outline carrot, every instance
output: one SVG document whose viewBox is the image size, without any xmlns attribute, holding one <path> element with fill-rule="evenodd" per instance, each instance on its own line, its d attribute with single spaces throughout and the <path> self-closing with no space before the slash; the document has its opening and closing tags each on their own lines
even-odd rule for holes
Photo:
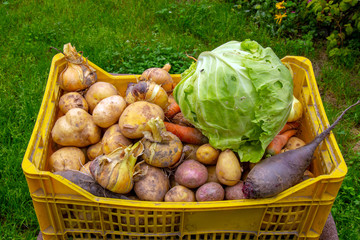
<svg viewBox="0 0 360 240">
<path fill-rule="evenodd" d="M 273 155 L 279 154 L 281 150 L 286 144 L 290 137 L 294 136 L 297 132 L 297 130 L 296 129 L 292 129 L 284 132 L 281 134 L 276 135 L 266 149 L 266 153 Z"/>
<path fill-rule="evenodd" d="M 180 125 L 168 122 L 164 122 L 167 131 L 171 132 L 172 133 L 178 137 L 182 142 L 199 145 L 202 144 L 207 143 L 208 141 L 207 137 L 202 134 L 198 129 L 191 127 L 182 126 Z"/>
<path fill-rule="evenodd" d="M 335 122 L 320 134 L 315 137 L 314 140 L 305 146 L 276 155 L 272 156 L 261 161 L 252 168 L 248 174 L 243 186 L 243 192 L 246 198 L 259 198 L 272 197 L 293 186 L 299 182 L 303 176 L 305 171 L 310 165 L 315 151 L 319 144 L 329 135 L 331 131 L 340 121 L 346 112 L 351 108 L 359 104 L 360 104 L 360 99 L 356 103 L 350 106 L 342 112 L 340 116 L 335 121 Z"/>
<path fill-rule="evenodd" d="M 296 121 L 294 122 L 287 122 L 279 133 L 280 134 L 284 133 L 286 131 L 293 129 L 298 129 L 299 125 L 300 127 L 300 122 Z"/>
<path fill-rule="evenodd" d="M 175 101 L 171 101 L 165 112 L 165 116 L 170 119 L 171 118 L 176 114 L 180 112 L 181 111 L 179 106 Z"/>
</svg>

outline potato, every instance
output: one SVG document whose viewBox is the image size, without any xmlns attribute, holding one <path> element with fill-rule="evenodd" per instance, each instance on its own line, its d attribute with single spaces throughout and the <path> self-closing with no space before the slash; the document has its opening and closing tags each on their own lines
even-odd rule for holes
<svg viewBox="0 0 360 240">
<path fill-rule="evenodd" d="M 151 166 L 144 163 L 140 165 L 140 172 L 142 172 L 143 176 L 136 180 L 135 179 L 134 190 L 136 194 L 141 200 L 154 201 L 163 201 L 165 195 L 168 191 L 170 185 L 169 180 L 165 173 L 160 169 L 156 167 Z"/>
<path fill-rule="evenodd" d="M 207 143 L 208 144 L 204 144 L 199 147 L 196 152 L 196 160 L 197 160 L 202 163 L 208 165 L 212 165 L 216 164 L 219 154 L 220 154 L 220 150 L 216 149 L 209 144 Z"/>
<path fill-rule="evenodd" d="M 185 161 L 178 166 L 175 172 L 175 181 L 181 185 L 182 185 L 189 188 L 196 188 L 202 185 L 207 181 L 208 175 L 207 168 L 201 163 L 195 160 L 190 159 Z"/>
<path fill-rule="evenodd" d="M 99 126 L 103 128 L 107 128 L 116 123 L 117 123 L 123 110 L 125 109 L 126 105 L 124 98 L 118 95 L 115 95 L 108 97 L 101 100 L 95 107 L 92 114 L 94 122 Z"/>
<path fill-rule="evenodd" d="M 80 168 L 80 172 L 82 172 L 91 176 L 92 176 L 91 171 L 90 173 L 90 169 L 89 167 L 91 163 L 91 161 L 88 162 Z"/>
<path fill-rule="evenodd" d="M 307 144 L 301 139 L 297 137 L 291 137 L 287 142 L 285 146 L 286 149 L 289 150 L 293 150 L 301 147 Z"/>
<path fill-rule="evenodd" d="M 227 150 L 221 152 L 218 158 L 218 160 L 216 166 L 216 175 L 219 181 L 223 184 L 228 186 L 232 186 L 236 184 L 240 181 L 241 177 L 242 169 L 240 163 L 238 159 L 232 150 L 228 149 L 225 149 Z"/>
<path fill-rule="evenodd" d="M 118 124 L 114 124 L 106 130 L 102 139 L 102 152 L 107 155 L 119 147 L 125 147 L 129 146 L 132 142 L 121 133 L 120 128 Z"/>
<path fill-rule="evenodd" d="M 89 159 L 89 160 L 93 160 L 98 156 L 102 154 L 103 154 L 103 149 L 102 151 L 103 146 L 101 141 L 100 141 L 97 143 L 92 145 L 87 148 L 87 153 L 86 153 Z"/>
<path fill-rule="evenodd" d="M 65 115 L 61 117 L 56 121 L 54 126 L 51 132 L 53 141 L 62 146 L 66 146 L 85 147 L 94 144 L 100 141 L 101 135 L 101 129 L 94 123 L 90 114 L 84 110 L 79 108 L 73 108 L 68 111 Z"/>
<path fill-rule="evenodd" d="M 105 82 L 97 82 L 92 85 L 89 88 L 85 95 L 85 98 L 89 106 L 89 110 L 91 114 L 92 112 L 95 107 L 102 99 L 115 95 L 119 95 L 117 90 L 116 87 L 109 83 Z"/>
<path fill-rule="evenodd" d="M 212 165 L 208 166 L 206 166 L 208 171 L 208 177 L 207 182 L 215 182 L 220 183 L 218 179 L 217 180 L 216 171 L 216 166 Z"/>
<path fill-rule="evenodd" d="M 198 188 L 195 195 L 196 195 L 196 199 L 198 202 L 209 201 L 220 201 L 224 199 L 224 196 L 225 192 L 222 186 L 218 183 L 212 182 L 208 182 L 210 183 L 206 183 Z"/>
<path fill-rule="evenodd" d="M 143 131 L 149 131 L 152 129 L 146 124 L 150 119 L 159 117 L 162 120 L 164 120 L 164 112 L 161 107 L 155 104 L 144 101 L 137 101 L 127 106 L 121 115 L 119 120 L 119 124 L 121 132 L 125 137 L 132 139 L 137 139 L 143 137 Z"/>
<path fill-rule="evenodd" d="M 80 169 L 85 163 L 85 156 L 83 152 L 80 148 L 74 147 L 63 147 L 52 154 L 49 159 L 49 170 L 52 172 L 70 170 L 80 170 Z"/>
<path fill-rule="evenodd" d="M 229 186 L 225 187 L 225 199 L 230 200 L 246 199 L 245 198 L 245 197 L 242 190 L 243 185 L 243 181 L 238 182 L 235 186 Z"/>
<path fill-rule="evenodd" d="M 179 185 L 172 187 L 167 193 L 166 193 L 164 201 L 167 202 L 194 202 L 195 200 L 195 193 L 191 190 L 183 186 Z"/>
<path fill-rule="evenodd" d="M 65 94 L 64 94 L 60 97 L 59 104 L 59 108 L 62 113 L 66 114 L 70 109 L 75 108 L 79 108 L 83 109 L 88 112 L 88 104 L 83 96 L 77 92 L 69 92 Z"/>
</svg>

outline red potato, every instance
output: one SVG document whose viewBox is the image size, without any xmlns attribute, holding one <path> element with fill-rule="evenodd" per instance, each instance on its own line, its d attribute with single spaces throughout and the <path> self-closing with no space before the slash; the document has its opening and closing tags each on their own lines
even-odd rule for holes
<svg viewBox="0 0 360 240">
<path fill-rule="evenodd" d="M 209 201 L 220 201 L 224 199 L 225 192 L 222 186 L 218 183 L 212 182 L 208 182 L 198 188 L 196 192 L 196 199 L 198 202 Z"/>
<path fill-rule="evenodd" d="M 340 121 L 346 112 L 353 107 L 359 104 L 360 100 L 359 99 L 356 103 L 350 106 L 342 112 L 342 114 L 337 118 L 335 122 L 320 134 L 316 136 L 312 142 L 302 147 L 281 153 L 262 160 L 257 164 L 254 167 L 249 173 L 247 178 L 244 183 L 243 191 L 246 198 L 261 198 L 272 197 L 297 184 L 303 176 L 305 171 L 309 166 L 313 158 L 314 152 L 318 146 L 331 131 Z"/>
<path fill-rule="evenodd" d="M 225 199 L 228 200 L 232 200 L 245 199 L 244 193 L 242 191 L 243 185 L 243 181 L 240 181 L 240 182 L 233 186 L 227 186 L 225 189 Z"/>
<path fill-rule="evenodd" d="M 195 193 L 191 190 L 190 189 L 180 185 L 178 185 L 173 187 L 166 193 L 164 201 L 167 202 L 193 202 L 196 200 L 195 197 Z"/>
<path fill-rule="evenodd" d="M 182 185 L 189 188 L 196 188 L 206 183 L 208 176 L 207 168 L 202 164 L 199 162 L 195 160 L 190 159 L 185 161 L 178 166 L 175 172 L 175 181 L 181 185 Z"/>
</svg>

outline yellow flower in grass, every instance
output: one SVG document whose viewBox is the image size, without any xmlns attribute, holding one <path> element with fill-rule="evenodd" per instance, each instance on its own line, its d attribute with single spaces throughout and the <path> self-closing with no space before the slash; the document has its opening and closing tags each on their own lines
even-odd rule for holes
<svg viewBox="0 0 360 240">
<path fill-rule="evenodd" d="M 276 19 L 276 23 L 279 24 L 281 24 L 282 18 L 286 17 L 287 16 L 286 13 L 282 14 L 278 13 L 280 14 L 275 14 L 275 18 L 273 19 Z"/>
<path fill-rule="evenodd" d="M 276 8 L 279 9 L 285 9 L 284 2 L 284 0 L 281 2 L 276 3 Z"/>
</svg>

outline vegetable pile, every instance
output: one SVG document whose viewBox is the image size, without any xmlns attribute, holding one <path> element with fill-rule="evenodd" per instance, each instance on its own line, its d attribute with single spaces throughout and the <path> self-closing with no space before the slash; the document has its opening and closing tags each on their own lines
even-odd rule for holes
<svg viewBox="0 0 360 240">
<path fill-rule="evenodd" d="M 98 82 L 95 71 L 70 43 L 64 46 L 64 54 L 68 65 L 59 75 L 59 86 L 63 90 L 59 102 L 59 116 L 56 120 L 51 132 L 53 146 L 57 147 L 49 158 L 47 167 L 49 171 L 66 178 L 83 188 L 98 196 L 149 201 L 186 202 L 218 201 L 252 198 L 271 197 L 309 177 L 314 177 L 309 168 L 313 151 L 338 121 L 312 143 L 307 145 L 299 136 L 303 110 L 302 104 L 293 94 L 293 84 L 291 72 L 277 57 L 270 48 L 263 48 L 254 41 L 247 40 L 243 42 L 231 41 L 210 52 L 205 52 L 183 73 L 181 82 L 176 87 L 170 74 L 171 64 L 166 64 L 162 69 L 152 66 L 144 71 L 136 83 L 128 83 L 125 96 L 121 96 L 115 86 L 107 82 Z M 297 151 L 306 147 L 311 148 L 303 158 Z"/>
</svg>

